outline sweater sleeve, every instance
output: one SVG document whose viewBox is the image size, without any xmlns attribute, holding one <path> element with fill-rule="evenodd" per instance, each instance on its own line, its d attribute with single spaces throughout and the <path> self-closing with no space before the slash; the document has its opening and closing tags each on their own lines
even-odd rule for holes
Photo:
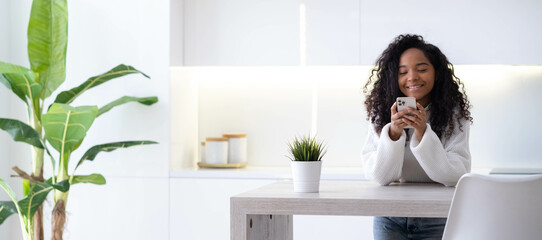
<svg viewBox="0 0 542 240">
<path fill-rule="evenodd" d="M 380 184 L 381 185 L 389 185 L 391 182 L 398 181 L 401 175 L 405 148 L 406 134 L 403 132 L 401 136 L 397 141 L 393 141 L 389 136 L 389 132 L 390 124 L 386 124 L 382 130 L 380 136 L 376 132 L 372 124 L 369 126 L 368 135 L 366 142 L 362 150 L 363 167 L 367 178 Z"/>
<path fill-rule="evenodd" d="M 462 130 L 456 125 L 454 131 L 451 137 L 442 142 L 427 123 L 427 128 L 420 142 L 417 137 L 413 136 L 410 145 L 411 151 L 425 172 L 433 181 L 441 183 L 447 186 L 455 186 L 462 175 L 469 172 L 471 167 L 471 157 L 469 147 L 469 140 L 470 122 L 462 121 Z"/>
</svg>

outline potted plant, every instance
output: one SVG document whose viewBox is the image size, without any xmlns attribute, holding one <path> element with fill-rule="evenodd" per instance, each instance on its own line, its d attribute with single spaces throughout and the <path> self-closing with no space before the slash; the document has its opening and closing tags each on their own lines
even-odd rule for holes
<svg viewBox="0 0 542 240">
<path fill-rule="evenodd" d="M 327 151 L 323 142 L 317 141 L 316 137 L 302 136 L 300 137 L 295 137 L 292 143 L 288 143 L 289 152 L 291 161 L 294 188 L 294 192 L 312 193 L 319 192 L 319 187 L 321 172 L 321 160 Z"/>
<path fill-rule="evenodd" d="M 52 239 L 61 240 L 66 216 L 65 208 L 68 201 L 70 187 L 78 183 L 105 184 L 105 179 L 101 174 L 79 175 L 74 174 L 78 167 L 85 162 L 93 161 L 100 152 L 109 152 L 122 148 L 157 143 L 152 141 L 128 141 L 114 142 L 96 145 L 87 150 L 76 166 L 71 168 L 69 163 L 72 152 L 79 148 L 95 119 L 113 108 L 126 103 L 135 102 L 146 105 L 152 105 L 158 101 L 158 97 L 143 97 L 123 96 L 103 106 L 74 106 L 74 101 L 88 90 L 118 78 L 131 74 L 139 74 L 147 78 L 148 76 L 131 66 L 121 64 L 102 74 L 90 78 L 77 87 L 60 92 L 52 102 L 48 99 L 66 79 L 66 58 L 68 35 L 68 13 L 67 0 L 33 0 L 28 27 L 28 48 L 29 68 L 0 61 L 0 82 L 25 103 L 28 117 L 27 123 L 14 119 L 0 118 L 0 129 L 4 130 L 16 141 L 32 145 L 32 169 L 26 172 L 16 167 L 12 168 L 22 180 L 23 188 L 23 196 L 19 201 L 9 186 L 0 178 L 0 185 L 10 196 L 12 202 L 0 201 L 0 224 L 11 215 L 19 215 L 24 239 L 43 239 L 42 203 L 47 197 L 49 192 L 53 192 L 54 207 L 51 219 Z M 52 171 L 44 173 L 43 165 L 50 163 Z M 53 102 L 50 106 L 45 104 Z"/>
</svg>

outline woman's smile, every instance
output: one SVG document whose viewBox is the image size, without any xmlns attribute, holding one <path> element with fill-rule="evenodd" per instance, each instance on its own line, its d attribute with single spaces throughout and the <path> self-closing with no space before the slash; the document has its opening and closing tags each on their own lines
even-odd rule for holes
<svg viewBox="0 0 542 240">
<path fill-rule="evenodd" d="M 407 89 L 412 90 L 417 90 L 425 86 L 425 84 L 416 84 L 418 85 L 414 85 L 406 86 Z"/>
</svg>

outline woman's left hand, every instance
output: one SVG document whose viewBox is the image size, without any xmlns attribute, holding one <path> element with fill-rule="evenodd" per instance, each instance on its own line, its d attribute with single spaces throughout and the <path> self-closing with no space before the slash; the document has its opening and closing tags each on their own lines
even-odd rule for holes
<svg viewBox="0 0 542 240">
<path fill-rule="evenodd" d="M 404 120 L 411 126 L 414 128 L 414 135 L 419 139 L 417 140 L 421 141 L 427 127 L 426 122 L 427 124 L 427 120 L 425 111 L 423 107 L 420 103 L 416 103 L 418 110 L 409 107 L 407 110 L 407 114 L 403 115 Z"/>
</svg>

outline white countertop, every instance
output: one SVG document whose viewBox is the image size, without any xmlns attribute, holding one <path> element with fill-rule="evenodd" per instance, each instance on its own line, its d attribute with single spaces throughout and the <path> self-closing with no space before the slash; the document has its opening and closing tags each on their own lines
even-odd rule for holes
<svg viewBox="0 0 542 240">
<path fill-rule="evenodd" d="M 248 166 L 244 168 L 232 169 L 198 168 L 199 167 L 174 170 L 170 170 L 170 178 L 215 178 L 238 179 L 275 179 L 279 180 L 292 178 L 291 169 L 290 167 L 264 167 Z M 363 173 L 363 169 L 359 167 L 323 167 L 321 178 L 323 180 L 366 180 Z"/>
<path fill-rule="evenodd" d="M 277 180 L 290 179 L 292 178 L 291 169 L 289 166 L 282 167 L 258 166 L 248 166 L 244 168 L 227 169 L 213 168 L 201 168 L 197 167 L 174 170 L 170 170 L 170 178 L 200 178 L 223 179 L 264 179 Z M 323 166 L 322 171 L 321 180 L 367 180 L 364 175 L 363 167 L 327 167 Z M 477 168 L 470 171 L 474 173 L 485 174 L 489 174 L 490 169 L 481 168 Z"/>
</svg>

